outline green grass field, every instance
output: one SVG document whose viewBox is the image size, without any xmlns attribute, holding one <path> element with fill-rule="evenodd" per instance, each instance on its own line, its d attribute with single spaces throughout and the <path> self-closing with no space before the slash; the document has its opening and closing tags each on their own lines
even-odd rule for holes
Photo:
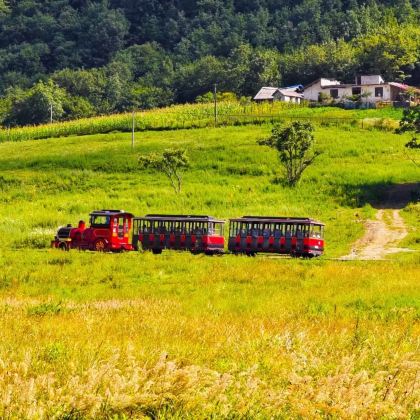
<svg viewBox="0 0 420 420">
<path fill-rule="evenodd" d="M 334 259 L 349 252 L 353 242 L 363 234 L 363 221 L 376 212 L 373 206 L 385 189 L 393 184 L 418 182 L 419 170 L 405 155 L 406 137 L 387 132 L 354 128 L 316 127 L 317 148 L 323 152 L 294 190 L 276 181 L 280 176 L 275 152 L 255 143 L 270 132 L 270 125 L 170 131 L 148 131 L 137 134 L 135 150 L 131 150 L 129 134 L 117 133 L 0 144 L 0 417 L 11 418 L 210 418 L 416 418 L 419 414 L 419 333 L 420 305 L 418 252 L 392 256 L 386 261 L 338 261 Z M 92 209 L 123 208 L 139 215 L 156 212 L 208 214 L 225 219 L 246 214 L 310 216 L 326 223 L 326 257 L 309 261 L 264 257 L 206 257 L 166 251 L 161 256 L 136 252 L 120 255 L 57 251 L 47 248 L 58 226 L 85 218 Z M 184 176 L 183 193 L 177 197 L 163 175 L 137 170 L 137 156 L 169 147 L 185 147 L 191 159 L 191 170 Z M 418 227 L 420 205 L 412 203 L 402 213 L 410 232 L 403 245 L 414 250 L 420 250 Z"/>
</svg>

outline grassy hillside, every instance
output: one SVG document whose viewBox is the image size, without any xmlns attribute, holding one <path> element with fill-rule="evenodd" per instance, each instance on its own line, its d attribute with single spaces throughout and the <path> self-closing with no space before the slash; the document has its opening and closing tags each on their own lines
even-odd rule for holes
<svg viewBox="0 0 420 420">
<path fill-rule="evenodd" d="M 412 253 L 385 261 L 345 262 L 332 259 L 348 252 L 354 240 L 363 233 L 363 219 L 374 216 L 373 204 L 387 185 L 418 181 L 418 169 L 406 158 L 403 145 L 408 139 L 388 132 L 353 128 L 317 127 L 317 148 L 323 152 L 296 189 L 288 189 L 276 181 L 279 175 L 275 152 L 257 145 L 255 141 L 269 133 L 269 125 L 210 129 L 145 132 L 137 135 L 135 151 L 130 150 L 130 134 L 113 134 L 0 144 L 0 297 L 0 417 L 44 416 L 107 417 L 114 415 L 191 418 L 215 416 L 265 418 L 272 415 L 289 418 L 418 416 L 418 348 L 420 304 L 418 285 L 419 253 Z M 91 209 L 123 208 L 139 215 L 149 212 L 205 213 L 224 218 L 252 214 L 281 214 L 316 217 L 326 223 L 327 252 L 325 258 L 310 261 L 226 256 L 214 258 L 169 252 L 159 256 L 137 253 L 115 255 L 74 252 L 64 253 L 46 248 L 58 225 L 85 218 Z M 183 194 L 175 196 L 164 176 L 137 170 L 137 155 L 176 146 L 187 148 L 193 166 L 185 177 Z M 411 232 L 404 245 L 419 250 L 418 222 L 420 205 L 412 204 L 402 212 Z"/>
</svg>

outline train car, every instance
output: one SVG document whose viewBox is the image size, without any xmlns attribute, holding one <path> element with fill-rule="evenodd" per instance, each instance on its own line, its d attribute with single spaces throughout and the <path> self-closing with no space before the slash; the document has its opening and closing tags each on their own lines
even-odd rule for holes
<svg viewBox="0 0 420 420">
<path fill-rule="evenodd" d="M 133 250 L 130 233 L 132 225 L 133 214 L 120 210 L 100 210 L 90 213 L 90 225 L 87 229 L 84 221 L 80 221 L 77 227 L 70 225 L 59 228 L 54 240 L 51 243 L 52 247 L 64 250 L 76 249 L 87 250 L 92 250 L 101 252 L 110 251 L 116 252 Z"/>
<path fill-rule="evenodd" d="M 209 216 L 187 215 L 161 215 L 151 214 L 144 217 L 138 217 L 134 218 L 133 240 L 132 240 L 134 248 L 138 249 L 140 244 L 143 250 L 150 250 L 156 254 L 160 254 L 163 249 L 184 250 L 194 253 L 204 253 L 208 255 L 219 254 L 224 253 L 224 226 L 225 222 Z"/>
<path fill-rule="evenodd" d="M 315 220 L 309 218 L 275 217 L 244 216 L 244 217 L 230 220 L 228 250 L 235 254 L 239 254 L 254 255 L 258 253 L 269 253 L 286 254 L 297 257 L 305 257 L 309 258 L 322 255 L 324 250 L 324 224 Z"/>
</svg>

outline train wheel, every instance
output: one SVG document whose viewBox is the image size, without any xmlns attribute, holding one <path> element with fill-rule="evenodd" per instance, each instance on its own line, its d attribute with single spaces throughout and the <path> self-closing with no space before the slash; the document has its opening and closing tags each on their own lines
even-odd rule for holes
<svg viewBox="0 0 420 420">
<path fill-rule="evenodd" d="M 98 252 L 105 252 L 107 249 L 107 245 L 104 239 L 98 239 L 94 244 L 94 250 Z"/>
<path fill-rule="evenodd" d="M 61 242 L 59 245 L 59 249 L 63 251 L 69 251 L 69 248 L 65 242 Z"/>
<path fill-rule="evenodd" d="M 162 253 L 162 249 L 152 249 L 153 254 L 157 255 Z"/>
</svg>

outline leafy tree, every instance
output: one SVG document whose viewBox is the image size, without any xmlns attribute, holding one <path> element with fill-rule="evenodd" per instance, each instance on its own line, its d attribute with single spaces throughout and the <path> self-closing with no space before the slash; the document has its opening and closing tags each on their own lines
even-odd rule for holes
<svg viewBox="0 0 420 420">
<path fill-rule="evenodd" d="M 67 95 L 69 96 L 64 97 L 62 105 L 63 106 L 64 116 L 63 114 L 64 119 L 69 120 L 84 118 L 89 117 L 96 115 L 95 107 L 86 99 L 82 97 L 78 96 L 71 96 Z"/>
<path fill-rule="evenodd" d="M 222 61 L 212 56 L 207 56 L 193 63 L 188 64 L 179 68 L 175 82 L 177 93 L 177 101 L 184 102 L 193 101 L 198 96 L 209 91 L 213 90 L 214 83 L 218 83 L 219 90 L 224 90 L 225 84 L 225 80 L 224 76 L 225 68 Z"/>
<path fill-rule="evenodd" d="M 174 69 L 172 60 L 161 46 L 155 42 L 139 45 L 134 45 L 117 53 L 114 62 L 123 63 L 131 73 L 134 80 L 138 83 L 149 86 L 158 87 L 170 87 L 173 83 L 174 74 Z"/>
<path fill-rule="evenodd" d="M 315 159 L 320 153 L 316 151 L 312 152 L 314 141 L 314 136 L 313 134 L 314 128 L 312 124 L 308 122 L 294 122 L 285 127 L 278 125 L 273 127 L 271 135 L 267 138 L 259 141 L 258 144 L 272 147 L 278 151 L 280 162 L 284 169 L 286 182 L 290 186 L 295 186 L 300 179 L 304 170 L 313 163 Z"/>
<path fill-rule="evenodd" d="M 87 6 L 80 18 L 81 27 L 83 28 L 79 36 L 80 54 L 83 63 L 88 66 L 102 66 L 108 63 L 112 59 L 116 52 L 122 49 L 124 45 L 124 39 L 128 31 L 129 23 L 125 16 L 119 11 L 109 7 L 109 2 L 105 0 L 97 2 L 87 2 Z"/>
<path fill-rule="evenodd" d="M 235 102 L 238 100 L 237 99 L 236 95 L 232 92 L 220 92 L 218 91 L 216 97 L 217 95 L 217 101 L 220 102 Z M 198 96 L 195 100 L 196 103 L 210 103 L 214 102 L 214 92 L 208 92 L 206 93 Z"/>
<path fill-rule="evenodd" d="M 170 89 L 166 89 L 159 87 L 148 86 L 138 85 L 134 85 L 131 91 L 126 107 L 128 109 L 136 108 L 137 109 L 149 109 L 158 107 L 162 107 L 170 105 L 173 101 L 173 93 Z"/>
<path fill-rule="evenodd" d="M 64 114 L 63 103 L 66 98 L 66 92 L 51 81 L 47 83 L 40 81 L 34 87 L 27 91 L 23 91 L 19 89 L 15 90 L 10 96 L 10 108 L 6 115 L 4 122 L 5 125 L 25 125 L 46 123 L 50 121 L 51 113 L 51 106 L 53 113 L 53 118 L 56 120 L 61 118 Z"/>
<path fill-rule="evenodd" d="M 370 74 L 382 74 L 386 79 L 390 80 L 401 76 L 401 72 L 408 68 L 420 59 L 419 47 L 420 43 L 420 27 L 417 25 L 405 25 L 401 26 L 392 21 L 374 33 L 354 41 L 358 52 L 356 57 L 359 64 L 358 69 L 359 73 Z"/>
<path fill-rule="evenodd" d="M 420 132 L 420 105 L 410 108 L 404 110 L 403 117 L 400 122 L 400 127 L 395 131 L 400 134 L 407 132 L 412 134 L 412 138 L 406 145 L 407 148 L 416 149 L 420 149 L 420 143 L 417 142 L 417 136 Z"/>
<path fill-rule="evenodd" d="M 0 0 L 0 14 L 5 13 L 8 11 L 8 7 L 4 0 Z"/>
<path fill-rule="evenodd" d="M 185 150 L 177 149 L 166 149 L 162 155 L 154 153 L 147 156 L 141 156 L 137 159 L 141 168 L 149 168 L 164 173 L 170 181 L 175 193 L 179 194 L 181 192 L 182 180 L 182 174 L 189 166 L 189 161 Z"/>
</svg>

